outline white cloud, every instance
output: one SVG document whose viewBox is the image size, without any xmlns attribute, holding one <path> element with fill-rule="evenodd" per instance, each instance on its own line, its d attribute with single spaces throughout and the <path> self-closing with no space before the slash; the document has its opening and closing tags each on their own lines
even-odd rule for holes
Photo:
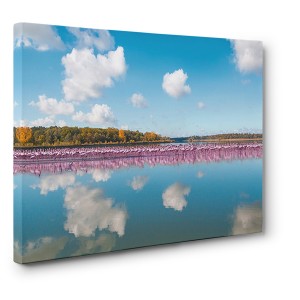
<svg viewBox="0 0 300 300">
<path fill-rule="evenodd" d="M 14 101 L 14 107 L 20 106 L 19 105 L 17 101 Z"/>
<path fill-rule="evenodd" d="M 198 171 L 197 174 L 198 179 L 199 178 L 203 178 L 205 174 L 201 171 Z"/>
<path fill-rule="evenodd" d="M 198 110 L 199 109 L 203 109 L 205 107 L 205 103 L 201 102 L 198 102 L 197 105 Z"/>
<path fill-rule="evenodd" d="M 130 101 L 133 106 L 137 108 L 143 108 L 147 107 L 147 102 L 143 95 L 139 93 L 134 93 L 131 97 Z"/>
<path fill-rule="evenodd" d="M 28 120 L 22 119 L 21 120 L 15 121 L 14 122 L 14 127 L 26 127 L 30 125 Z"/>
<path fill-rule="evenodd" d="M 64 249 L 68 239 L 64 237 L 56 239 L 52 237 L 48 237 L 46 236 L 33 241 L 28 241 L 23 250 L 18 242 L 14 242 L 14 260 L 21 263 L 28 263 L 38 261 L 48 260 L 58 258 L 59 253 Z"/>
<path fill-rule="evenodd" d="M 48 25 L 35 24 L 21 23 L 17 23 L 14 28 L 14 35 L 15 47 L 31 47 L 39 51 L 45 51 L 53 49 L 63 50 L 65 47 L 61 39 L 58 34 L 54 31 L 52 27 Z"/>
<path fill-rule="evenodd" d="M 257 203 L 253 203 L 255 204 L 241 205 L 236 209 L 232 231 L 233 236 L 234 235 L 245 234 L 261 232 L 262 230 L 262 219 L 263 217 L 261 205 Z"/>
<path fill-rule="evenodd" d="M 35 185 L 30 186 L 34 189 L 39 188 L 40 190 L 40 194 L 42 195 L 46 195 L 49 193 L 47 192 L 52 192 L 57 190 L 60 188 L 64 189 L 68 186 L 73 185 L 75 182 L 75 175 L 71 173 L 64 173 L 62 174 L 48 175 L 40 178 L 40 183 Z"/>
<path fill-rule="evenodd" d="M 191 89 L 189 85 L 186 85 L 186 80 L 188 79 L 188 75 L 181 69 L 179 69 L 171 73 L 166 73 L 163 78 L 162 88 L 166 93 L 175 98 L 178 98 L 191 92 Z"/>
<path fill-rule="evenodd" d="M 100 182 L 100 181 L 104 182 L 108 181 L 111 177 L 113 172 L 111 170 L 107 169 L 93 169 L 95 170 L 91 170 L 87 173 L 90 173 L 95 182 Z"/>
<path fill-rule="evenodd" d="M 43 127 L 54 125 L 54 119 L 51 117 L 47 117 L 43 118 L 40 118 L 36 120 L 30 121 L 27 123 L 30 125 L 27 125 L 31 127 L 38 126 L 36 127 L 41 126 L 45 126 Z"/>
<path fill-rule="evenodd" d="M 53 117 L 44 117 L 46 118 L 41 118 L 34 120 L 31 121 L 23 119 L 14 122 L 14 126 L 17 127 L 28 127 L 41 126 L 45 126 L 45 127 L 49 126 L 54 125 L 54 121 Z"/>
<path fill-rule="evenodd" d="M 65 229 L 76 236 L 74 237 L 88 237 L 94 235 L 97 229 L 101 230 L 106 229 L 112 232 L 116 232 L 119 236 L 123 236 L 125 231 L 125 226 L 127 218 L 127 212 L 125 208 L 114 204 L 113 200 L 110 198 L 106 198 L 102 189 L 94 188 L 94 189 L 83 186 L 78 186 L 74 187 L 68 187 L 66 191 L 65 200 L 64 204 L 67 210 L 67 219 L 64 226 Z"/>
<path fill-rule="evenodd" d="M 62 100 L 63 101 L 57 101 L 56 99 L 52 98 L 48 98 L 44 95 L 40 95 L 38 98 L 40 99 L 36 102 L 32 101 L 28 104 L 31 106 L 38 107 L 41 112 L 52 116 L 57 115 L 69 115 L 73 113 L 74 113 L 74 107 L 72 103 L 68 103 Z"/>
<path fill-rule="evenodd" d="M 76 113 L 72 118 L 74 121 L 85 122 L 93 124 L 97 124 L 105 126 L 115 124 L 116 120 L 116 119 L 111 109 L 108 105 L 104 104 L 95 104 L 92 108 L 91 112 L 87 113 L 83 113 L 82 111 L 76 112 Z"/>
<path fill-rule="evenodd" d="M 65 121 L 64 120 L 60 120 L 56 122 L 56 125 L 59 127 L 63 127 L 67 125 Z"/>
<path fill-rule="evenodd" d="M 234 61 L 239 71 L 243 73 L 256 72 L 260 71 L 262 69 L 263 61 L 263 49 L 262 42 L 256 41 L 233 40 L 231 42 L 234 53 Z"/>
<path fill-rule="evenodd" d="M 134 176 L 131 182 L 130 183 L 131 188 L 134 190 L 142 190 L 149 179 L 149 177 L 147 176 Z"/>
<path fill-rule="evenodd" d="M 71 27 L 67 29 L 77 38 L 76 44 L 77 42 L 76 48 L 90 48 L 95 47 L 97 50 L 102 51 L 106 51 L 110 50 L 114 48 L 114 40 L 113 38 L 107 30 L 82 29 L 78 28 Z"/>
<path fill-rule="evenodd" d="M 101 97 L 103 88 L 108 88 L 112 86 L 115 80 L 126 73 L 126 66 L 123 47 L 119 47 L 114 51 L 110 51 L 105 55 L 100 55 L 102 54 L 95 55 L 93 49 L 80 49 L 82 50 L 73 49 L 72 52 L 66 55 L 62 59 L 62 64 L 64 65 L 66 78 L 62 82 L 64 94 L 67 101 L 74 101 L 78 102 L 85 101 L 90 98 L 96 98 Z"/>
<path fill-rule="evenodd" d="M 173 208 L 173 209 L 178 211 L 182 211 L 185 206 L 186 208 L 187 202 L 184 196 L 188 196 L 190 192 L 191 188 L 187 186 L 183 185 L 179 183 L 175 183 L 171 185 L 162 193 L 163 205 L 167 208 Z"/>
<path fill-rule="evenodd" d="M 30 127 L 41 126 L 45 127 L 52 126 L 57 126 L 61 127 L 66 126 L 66 122 L 63 120 L 61 120 L 55 121 L 54 115 L 49 117 L 41 118 L 34 120 L 30 121 L 28 120 L 23 120 L 15 121 L 14 124 L 15 127 L 23 127 L 25 126 Z"/>
</svg>

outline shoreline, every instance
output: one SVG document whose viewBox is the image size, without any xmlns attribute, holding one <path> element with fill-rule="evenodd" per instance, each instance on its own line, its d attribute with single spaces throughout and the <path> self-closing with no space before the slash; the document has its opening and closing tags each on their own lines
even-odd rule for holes
<svg viewBox="0 0 300 300">
<path fill-rule="evenodd" d="M 156 141 L 146 142 L 148 141 L 129 143 L 121 143 L 115 142 L 107 143 L 87 144 L 82 144 L 76 145 L 72 144 L 66 145 L 35 145 L 29 146 L 31 145 L 21 146 L 15 146 L 14 144 L 13 149 L 16 150 L 26 150 L 34 149 L 61 148 L 76 148 L 81 147 L 85 148 L 100 147 L 118 147 L 123 146 L 127 147 L 128 146 L 145 145 L 149 145 L 154 144 L 152 145 L 161 144 L 166 144 L 173 143 L 173 141 L 172 140 L 168 141 L 169 140 L 163 140 L 161 141 Z"/>
<path fill-rule="evenodd" d="M 145 142 L 123 143 L 105 143 L 91 144 L 69 145 L 35 145 L 29 146 L 31 145 L 21 146 L 13 146 L 14 151 L 15 150 L 28 150 L 32 149 L 61 148 L 76 148 L 81 147 L 85 148 L 98 147 L 118 147 L 122 146 L 126 147 L 140 145 L 147 145 L 168 144 L 173 143 L 180 144 L 185 143 L 190 144 L 200 142 L 204 143 L 205 142 L 218 142 L 222 143 L 227 142 L 236 142 L 259 141 L 263 142 L 263 138 L 237 138 L 235 139 L 200 139 L 188 141 L 188 140 L 181 142 L 177 142 L 173 140 L 169 140 Z"/>
<path fill-rule="evenodd" d="M 14 159 L 13 169 L 15 174 L 26 173 L 39 176 L 45 173 L 80 172 L 88 173 L 91 170 L 99 169 L 104 170 L 112 170 L 128 168 L 132 166 L 141 168 L 147 165 L 150 166 L 162 165 L 166 166 L 182 164 L 209 163 L 225 161 L 255 159 L 262 159 L 263 155 L 262 146 L 253 144 L 250 147 L 237 145 L 233 148 L 226 145 L 215 147 L 211 147 L 211 145 L 202 145 L 197 149 L 185 149 L 185 151 L 176 152 L 172 151 L 168 152 L 151 154 L 150 152 L 145 155 L 140 155 L 140 153 L 133 153 L 133 155 L 112 155 L 108 157 L 99 156 L 95 157 L 77 157 L 79 156 L 54 159 L 50 157 L 45 159 L 30 159 L 24 160 Z"/>
<path fill-rule="evenodd" d="M 186 155 L 159 156 L 151 157 L 133 157 L 121 158 L 99 159 L 96 160 L 92 159 L 88 159 L 72 161 L 36 161 L 23 164 L 14 163 L 13 168 L 15 174 L 28 174 L 40 176 L 42 174 L 51 174 L 67 172 L 83 172 L 87 173 L 92 170 L 113 170 L 124 169 L 132 166 L 137 167 L 151 166 L 152 167 L 159 165 L 164 166 L 173 166 L 181 164 L 210 163 L 225 161 L 240 160 L 238 161 L 261 159 L 262 157 L 262 151 L 249 151 L 243 154 L 238 152 L 230 153 L 211 153 L 201 154 L 193 153 Z"/>
</svg>

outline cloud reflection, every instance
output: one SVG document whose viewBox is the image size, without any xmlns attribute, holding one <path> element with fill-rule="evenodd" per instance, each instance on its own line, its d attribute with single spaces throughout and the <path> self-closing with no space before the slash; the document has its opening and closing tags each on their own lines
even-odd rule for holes
<svg viewBox="0 0 300 300">
<path fill-rule="evenodd" d="M 57 190 L 60 188 L 64 189 L 68 186 L 73 185 L 75 182 L 75 175 L 71 173 L 64 173 L 62 174 L 48 175 L 40 178 L 40 183 L 35 185 L 30 186 L 34 189 L 39 188 L 40 190 L 40 194 L 42 195 L 46 195 L 49 193 L 47 192 L 52 192 Z"/>
<path fill-rule="evenodd" d="M 172 208 L 177 211 L 181 211 L 184 209 L 183 208 L 187 206 L 187 202 L 184 196 L 188 196 L 190 192 L 191 188 L 188 186 L 183 185 L 180 183 L 175 183 L 171 185 L 162 193 L 163 205 L 167 208 Z"/>
<path fill-rule="evenodd" d="M 255 202 L 257 203 L 250 204 L 246 204 L 238 206 L 235 212 L 234 221 L 232 230 L 232 234 L 235 235 L 254 233 L 261 232 L 262 230 L 262 220 L 263 216 L 262 212 L 262 208 L 260 204 L 260 203 Z"/>
<path fill-rule="evenodd" d="M 14 261 L 21 263 L 28 263 L 38 261 L 49 260 L 53 259 L 58 258 L 58 254 L 64 249 L 67 242 L 67 238 L 65 237 L 58 238 L 56 239 L 52 237 L 43 237 L 33 241 L 29 241 L 23 249 L 18 242 L 14 242 Z"/>
<path fill-rule="evenodd" d="M 134 177 L 130 183 L 130 185 L 132 189 L 137 191 L 138 190 L 142 190 L 149 179 L 149 177 L 147 176 L 134 176 Z"/>
<path fill-rule="evenodd" d="M 93 169 L 88 172 L 92 175 L 92 177 L 96 183 L 101 181 L 104 182 L 108 181 L 111 177 L 113 172 L 111 171 L 113 170 L 105 169 Z"/>
<path fill-rule="evenodd" d="M 199 179 L 203 178 L 205 174 L 201 171 L 198 171 L 197 174 L 197 176 Z"/>
<path fill-rule="evenodd" d="M 85 238 L 83 237 L 79 239 L 79 247 L 72 255 L 72 256 L 76 256 L 104 252 L 108 252 L 112 250 L 116 243 L 116 237 L 114 234 L 108 233 L 101 233 L 97 238 L 93 239 L 89 238 Z"/>
<path fill-rule="evenodd" d="M 89 188 L 85 186 L 78 186 L 74 187 L 68 187 L 66 191 L 65 200 L 64 204 L 67 210 L 67 219 L 64 226 L 65 229 L 76 236 L 74 237 L 88 237 L 94 235 L 97 228 L 100 230 L 106 229 L 112 232 L 116 232 L 119 236 L 123 236 L 125 231 L 125 226 L 127 218 L 127 213 L 126 208 L 119 205 L 114 205 L 113 199 L 105 197 L 103 190 L 98 188 Z"/>
</svg>

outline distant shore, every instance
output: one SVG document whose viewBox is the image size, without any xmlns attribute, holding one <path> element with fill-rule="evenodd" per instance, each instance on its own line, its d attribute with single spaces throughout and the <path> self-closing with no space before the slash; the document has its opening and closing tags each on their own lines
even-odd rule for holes
<svg viewBox="0 0 300 300">
<path fill-rule="evenodd" d="M 264 139 L 262 138 L 232 138 L 230 139 L 202 139 L 190 140 L 189 142 L 193 143 L 194 142 L 234 142 L 255 141 L 261 141 Z"/>
</svg>

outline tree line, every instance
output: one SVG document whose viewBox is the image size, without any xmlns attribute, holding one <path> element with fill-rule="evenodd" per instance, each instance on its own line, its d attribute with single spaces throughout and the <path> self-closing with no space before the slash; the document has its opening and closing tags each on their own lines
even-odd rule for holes
<svg viewBox="0 0 300 300">
<path fill-rule="evenodd" d="M 189 141 L 206 140 L 216 140 L 235 139 L 262 139 L 263 135 L 261 134 L 255 133 L 230 133 L 226 134 L 218 134 L 214 135 L 198 136 L 193 136 L 189 138 Z"/>
<path fill-rule="evenodd" d="M 83 128 L 66 126 L 62 127 L 53 126 L 51 127 L 14 127 L 14 146 L 57 146 L 80 145 L 105 144 L 131 143 L 152 142 L 171 142 L 170 138 L 162 136 L 154 132 L 147 132 L 143 133 L 137 130 L 136 131 L 113 128 L 93 128 L 85 127 Z"/>
</svg>

